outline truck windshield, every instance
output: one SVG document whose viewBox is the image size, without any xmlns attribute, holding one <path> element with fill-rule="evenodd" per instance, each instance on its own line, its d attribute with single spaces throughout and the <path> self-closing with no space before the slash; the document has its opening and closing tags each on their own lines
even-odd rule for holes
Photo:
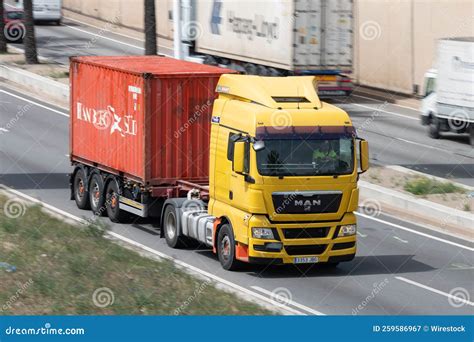
<svg viewBox="0 0 474 342">
<path fill-rule="evenodd" d="M 300 135 L 296 134 L 286 135 L 270 135 L 263 139 L 265 143 L 265 148 L 257 152 L 257 165 L 259 173 L 266 176 L 307 176 L 330 175 L 337 175 L 352 174 L 354 165 L 354 145 L 352 136 L 347 134 L 311 134 Z"/>
</svg>

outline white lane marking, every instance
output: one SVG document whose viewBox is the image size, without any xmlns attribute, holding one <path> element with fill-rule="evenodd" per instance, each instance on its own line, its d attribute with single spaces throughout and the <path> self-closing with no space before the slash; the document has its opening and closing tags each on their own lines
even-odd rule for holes
<svg viewBox="0 0 474 342">
<path fill-rule="evenodd" d="M 359 216 L 379 222 L 390 226 L 410 232 L 418 235 L 422 236 L 457 247 L 473 252 L 474 248 L 470 247 L 451 241 L 435 236 L 425 233 L 421 232 L 396 224 L 376 218 L 369 215 L 363 214 L 364 213 L 355 212 L 354 214 L 358 216 Z M 458 238 L 461 239 L 463 238 Z"/>
<path fill-rule="evenodd" d="M 408 106 L 401 105 L 393 103 L 388 103 L 391 105 L 396 106 L 407 109 L 419 112 L 421 111 L 417 108 L 412 107 Z M 351 96 L 356 97 L 367 99 L 381 103 L 385 103 L 385 101 L 383 101 L 373 98 L 366 96 L 358 95 L 354 94 Z"/>
<path fill-rule="evenodd" d="M 362 233 L 358 231 L 357 230 L 357 235 L 362 237 L 363 238 L 367 237 L 367 235 Z"/>
<path fill-rule="evenodd" d="M 69 114 L 67 114 L 52 108 L 41 104 L 39 103 L 23 97 L 9 92 L 4 90 L 0 90 L 0 92 L 24 101 L 35 105 L 42 108 L 46 109 L 63 116 L 68 117 L 69 117 Z"/>
<path fill-rule="evenodd" d="M 474 306 L 474 303 L 465 299 L 450 294 L 436 289 L 428 286 L 409 279 L 402 277 L 398 276 L 394 277 L 399 280 L 419 287 L 424 289 L 441 295 L 459 302 L 472 306 Z"/>
<path fill-rule="evenodd" d="M 158 256 L 164 259 L 172 260 L 176 264 L 184 268 L 186 268 L 203 276 L 230 287 L 237 291 L 241 292 L 259 299 L 296 315 L 306 315 L 305 313 L 292 308 L 280 303 L 274 301 L 265 296 L 222 278 L 172 257 L 128 238 L 116 233 L 109 231 L 108 234 L 129 244 L 133 245 Z M 22 197 L 34 203 L 41 204 L 44 208 L 82 224 L 88 224 L 88 221 L 44 202 L 26 194 L 8 187 L 0 183 L 0 188 L 1 188 L 20 197 Z"/>
<path fill-rule="evenodd" d="M 401 138 L 393 137 L 395 139 L 399 141 L 405 142 L 408 143 L 419 146 L 436 150 L 438 150 L 443 152 L 452 153 L 446 150 L 447 149 L 442 149 L 435 146 L 427 145 L 420 143 L 415 142 Z"/>
<path fill-rule="evenodd" d="M 314 315 L 320 315 L 318 316 L 325 315 L 325 314 L 303 305 L 295 302 L 293 300 L 281 297 L 281 300 L 287 302 L 287 304 L 292 305 L 300 309 L 308 312 Z M 270 298 L 274 298 L 274 297 L 278 298 L 279 296 L 272 292 L 258 286 L 251 286 L 253 289 L 261 292 L 266 294 L 270 296 Z M 271 300 L 277 303 L 279 302 L 273 299 Z"/>
<path fill-rule="evenodd" d="M 5 133 L 10 131 L 2 127 L 0 127 L 0 132 L 5 132 Z"/>
<path fill-rule="evenodd" d="M 408 241 L 406 240 L 404 240 L 397 236 L 393 236 L 393 238 L 403 243 L 408 243 Z"/>
<path fill-rule="evenodd" d="M 65 17 L 66 19 L 77 22 L 85 26 L 92 27 L 100 30 L 103 31 L 109 32 L 114 34 L 120 36 L 135 40 L 140 42 L 144 42 L 146 40 L 139 38 L 138 38 L 124 34 L 109 30 L 104 27 L 101 27 L 94 25 L 75 19 L 69 17 Z M 158 44 L 158 48 L 159 47 L 173 51 L 172 50 L 174 49 L 171 47 L 166 47 L 168 46 Z M 163 53 L 163 54 L 167 56 L 172 57 L 171 55 Z M 110 21 L 105 23 L 110 24 Z"/>
<path fill-rule="evenodd" d="M 74 27 L 69 25 L 63 24 L 64 27 L 67 27 L 74 30 L 84 33 L 103 39 L 104 39 L 117 43 L 137 49 L 141 50 L 145 50 L 145 48 L 131 44 L 123 42 L 122 41 L 111 38 L 84 30 Z"/>
<path fill-rule="evenodd" d="M 104 31 L 112 33 L 115 35 L 123 36 L 124 37 L 138 41 L 143 42 L 144 42 L 144 39 L 142 39 L 134 37 L 106 29 L 105 27 L 101 27 L 87 23 L 83 21 L 79 20 L 69 17 L 65 16 L 64 18 L 81 24 L 85 26 L 91 27 Z M 105 25 L 109 24 L 109 25 L 114 23 L 108 22 L 105 22 Z"/>
<path fill-rule="evenodd" d="M 419 121 L 421 120 L 418 118 L 413 117 L 397 113 L 389 111 L 384 110 L 379 108 L 376 108 L 360 104 L 356 103 L 348 103 L 346 104 L 351 105 L 359 106 L 361 107 L 370 109 L 375 112 L 383 112 L 389 114 L 407 119 Z"/>
<path fill-rule="evenodd" d="M 469 265 L 461 263 L 452 263 L 451 266 L 453 266 L 448 268 L 448 269 L 457 270 L 469 270 L 474 269 L 474 266 Z"/>
</svg>

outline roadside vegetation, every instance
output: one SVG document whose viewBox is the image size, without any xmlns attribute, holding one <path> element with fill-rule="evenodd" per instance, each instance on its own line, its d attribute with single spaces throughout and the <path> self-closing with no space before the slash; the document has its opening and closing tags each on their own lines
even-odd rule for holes
<svg viewBox="0 0 474 342">
<path fill-rule="evenodd" d="M 361 179 L 374 184 L 397 191 L 413 195 L 417 197 L 455 209 L 467 212 L 472 212 L 474 208 L 474 192 L 471 191 L 449 180 L 449 174 L 446 180 L 439 180 L 432 177 L 416 174 L 412 174 L 385 167 L 374 166 L 362 175 Z"/>
<path fill-rule="evenodd" d="M 250 315 L 272 314 L 259 306 L 218 289 L 212 284 L 194 277 L 177 268 L 169 261 L 159 261 L 141 256 L 137 252 L 125 248 L 103 236 L 107 227 L 93 223 L 89 226 L 80 228 L 63 222 L 43 212 L 40 206 L 25 207 L 24 203 L 10 200 L 0 194 L 0 315 L 104 315 L 108 314 L 129 315 Z"/>
<path fill-rule="evenodd" d="M 464 189 L 450 182 L 443 182 L 425 177 L 417 177 L 413 179 L 406 182 L 404 186 L 404 189 L 409 192 L 416 195 L 442 194 L 455 193 L 465 193 Z"/>
</svg>

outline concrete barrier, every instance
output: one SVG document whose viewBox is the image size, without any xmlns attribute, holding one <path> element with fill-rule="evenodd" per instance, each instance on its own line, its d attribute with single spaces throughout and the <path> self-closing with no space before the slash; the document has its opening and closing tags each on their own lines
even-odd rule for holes
<svg viewBox="0 0 474 342">
<path fill-rule="evenodd" d="M 5 65 L 0 65 L 0 77 L 4 78 L 12 82 L 20 84 L 40 93 L 47 93 L 51 98 L 68 103 L 69 101 L 69 86 L 40 75 L 17 68 Z"/>
<path fill-rule="evenodd" d="M 397 209 L 410 215 L 421 217 L 427 217 L 430 222 L 436 222 L 437 230 L 445 232 L 456 233 L 450 231 L 450 227 L 455 227 L 457 231 L 461 232 L 463 236 L 472 238 L 474 231 L 474 216 L 473 214 L 435 203 L 387 188 L 364 181 L 359 181 L 360 195 L 362 199 L 376 201 L 381 205 L 378 209 L 383 211 L 383 203 L 392 208 Z"/>
</svg>

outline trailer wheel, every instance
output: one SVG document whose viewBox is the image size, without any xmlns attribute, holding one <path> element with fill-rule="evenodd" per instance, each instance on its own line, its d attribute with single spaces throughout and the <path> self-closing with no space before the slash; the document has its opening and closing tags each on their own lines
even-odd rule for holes
<svg viewBox="0 0 474 342">
<path fill-rule="evenodd" d="M 220 229 L 218 234 L 217 247 L 218 257 L 221 264 L 224 269 L 229 270 L 236 270 L 240 265 L 239 261 L 235 257 L 235 241 L 233 233 L 232 228 L 229 224 L 224 224 Z"/>
<path fill-rule="evenodd" d="M 434 139 L 439 139 L 440 137 L 440 121 L 437 117 L 432 115 L 431 117 L 429 129 L 429 136 Z"/>
<path fill-rule="evenodd" d="M 95 173 L 91 178 L 89 185 L 89 196 L 90 200 L 89 200 L 91 208 L 94 214 L 100 216 L 104 216 L 106 213 L 105 202 L 104 187 L 104 183 L 102 178 L 99 173 Z"/>
<path fill-rule="evenodd" d="M 179 248 L 184 246 L 184 237 L 179 235 L 179 225 L 180 223 L 175 206 L 173 205 L 167 205 L 164 212 L 163 221 L 163 225 L 162 229 L 164 230 L 164 235 L 168 246 L 172 248 Z"/>
<path fill-rule="evenodd" d="M 88 187 L 87 180 L 83 169 L 78 169 L 74 176 L 73 187 L 73 191 L 74 197 L 76 204 L 79 209 L 83 209 L 85 210 L 90 209 L 90 204 L 89 200 Z"/>
<path fill-rule="evenodd" d="M 119 200 L 119 189 L 116 181 L 113 180 L 108 182 L 106 193 L 106 208 L 107 214 L 109 218 L 112 222 L 118 223 L 122 223 L 126 222 L 129 217 L 127 213 L 120 209 Z"/>
</svg>

